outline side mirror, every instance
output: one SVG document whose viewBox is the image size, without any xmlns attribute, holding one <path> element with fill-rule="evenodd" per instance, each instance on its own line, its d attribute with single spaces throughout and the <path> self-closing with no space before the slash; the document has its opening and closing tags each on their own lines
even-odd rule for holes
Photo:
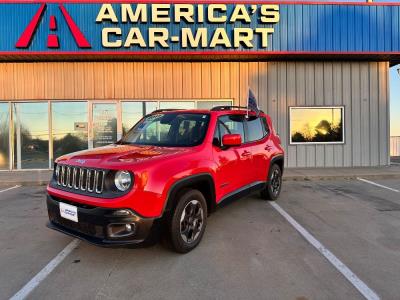
<svg viewBox="0 0 400 300">
<path fill-rule="evenodd" d="M 227 134 L 222 137 L 222 145 L 225 147 L 240 146 L 242 143 L 242 139 L 240 134 Z"/>
</svg>

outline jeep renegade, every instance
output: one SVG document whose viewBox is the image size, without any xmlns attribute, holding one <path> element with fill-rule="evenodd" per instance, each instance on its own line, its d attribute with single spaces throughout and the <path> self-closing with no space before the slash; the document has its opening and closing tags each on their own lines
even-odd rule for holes
<svg viewBox="0 0 400 300">
<path fill-rule="evenodd" d="M 182 253 L 190 251 L 199 244 L 205 231 L 208 215 L 215 210 L 220 203 L 229 199 L 242 197 L 259 190 L 263 198 L 276 201 L 281 191 L 284 162 L 284 154 L 279 136 L 275 132 L 270 117 L 262 112 L 258 115 L 239 107 L 217 107 L 210 110 L 158 110 L 144 117 L 117 143 L 96 149 L 77 152 L 56 159 L 52 178 L 47 188 L 47 203 L 49 218 L 48 227 L 98 245 L 109 246 L 139 244 L 154 238 L 161 229 L 175 251 Z"/>
</svg>

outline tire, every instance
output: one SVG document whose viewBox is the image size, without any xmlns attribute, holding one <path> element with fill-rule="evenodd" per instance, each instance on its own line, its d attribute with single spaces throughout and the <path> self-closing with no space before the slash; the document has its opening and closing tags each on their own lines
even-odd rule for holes
<svg viewBox="0 0 400 300">
<path fill-rule="evenodd" d="M 178 200 L 172 215 L 169 227 L 169 236 L 170 244 L 173 250 L 179 253 L 186 253 L 192 250 L 200 243 L 205 231 L 207 220 L 207 206 L 206 201 L 203 195 L 200 191 L 192 189 L 187 189 L 178 194 Z"/>
<path fill-rule="evenodd" d="M 277 164 L 273 164 L 270 168 L 268 175 L 266 186 L 261 192 L 261 197 L 269 201 L 274 201 L 278 199 L 282 188 L 282 172 L 280 168 Z"/>
</svg>

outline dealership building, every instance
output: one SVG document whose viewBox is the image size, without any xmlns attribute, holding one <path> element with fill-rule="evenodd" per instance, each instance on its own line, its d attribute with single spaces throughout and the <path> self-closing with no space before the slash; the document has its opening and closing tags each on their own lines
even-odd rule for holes
<svg viewBox="0 0 400 300">
<path fill-rule="evenodd" d="M 249 90 L 253 92 L 261 109 L 271 116 L 286 152 L 285 163 L 287 167 L 333 167 L 384 166 L 390 164 L 389 143 L 390 122 L 389 67 L 400 62 L 400 4 L 312 2 L 226 1 L 158 1 L 70 1 L 4 1 L 0 2 L 0 170 L 49 169 L 57 157 L 70 152 L 103 146 L 115 142 L 143 116 L 157 109 L 178 108 L 209 108 L 222 105 L 246 106 Z"/>
</svg>

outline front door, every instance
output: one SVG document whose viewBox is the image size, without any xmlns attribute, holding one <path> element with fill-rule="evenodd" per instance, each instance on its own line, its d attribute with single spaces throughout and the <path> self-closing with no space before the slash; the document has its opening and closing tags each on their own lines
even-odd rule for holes
<svg viewBox="0 0 400 300">
<path fill-rule="evenodd" d="M 218 169 L 216 173 L 216 182 L 217 190 L 221 192 L 216 196 L 219 200 L 226 196 L 239 190 L 248 184 L 252 182 L 251 171 L 252 156 L 248 148 L 244 143 L 245 139 L 244 120 L 244 116 L 239 115 L 220 116 L 215 136 L 213 150 L 214 159 L 218 165 Z M 222 136 L 226 134 L 241 134 L 243 144 L 240 146 L 227 148 L 221 147 Z"/>
</svg>

